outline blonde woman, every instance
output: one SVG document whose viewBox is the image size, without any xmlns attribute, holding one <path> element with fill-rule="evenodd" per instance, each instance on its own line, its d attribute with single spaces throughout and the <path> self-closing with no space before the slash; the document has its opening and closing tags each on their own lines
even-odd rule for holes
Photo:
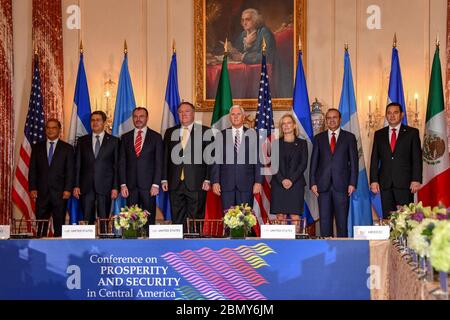
<svg viewBox="0 0 450 320">
<path fill-rule="evenodd" d="M 306 184 L 304 173 L 307 167 L 308 153 L 306 141 L 298 137 L 298 129 L 297 124 L 293 116 L 289 113 L 282 116 L 279 125 L 280 129 L 279 148 L 279 171 L 272 177 L 271 184 L 271 214 L 275 214 L 278 220 L 285 220 L 288 214 L 298 227 L 301 213 L 302 215 L 304 204 L 304 191 Z"/>
</svg>

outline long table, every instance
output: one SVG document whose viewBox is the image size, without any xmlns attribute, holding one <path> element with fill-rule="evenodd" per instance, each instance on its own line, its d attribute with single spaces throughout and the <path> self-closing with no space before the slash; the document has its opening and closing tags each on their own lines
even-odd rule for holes
<svg viewBox="0 0 450 320">
<path fill-rule="evenodd" d="M 371 262 L 369 241 L 341 240 L 263 240 L 259 239 L 245 240 L 216 239 L 168 240 L 50 240 L 10 240 L 0 241 L 0 299 L 44 299 L 48 300 L 73 299 L 89 300 L 104 299 L 169 299 L 252 300 L 341 299 L 367 300 L 371 298 L 369 266 Z"/>
</svg>

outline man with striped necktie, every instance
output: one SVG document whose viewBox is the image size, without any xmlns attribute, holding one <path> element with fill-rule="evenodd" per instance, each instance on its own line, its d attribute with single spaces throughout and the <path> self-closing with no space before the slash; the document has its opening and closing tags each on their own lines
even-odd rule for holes
<svg viewBox="0 0 450 320">
<path fill-rule="evenodd" d="M 241 106 L 235 105 L 230 108 L 229 116 L 232 127 L 221 131 L 222 136 L 219 141 L 222 141 L 222 148 L 216 151 L 216 163 L 212 166 L 211 177 L 211 181 L 213 184 L 213 191 L 216 195 L 221 196 L 222 208 L 226 210 L 233 206 L 246 203 L 253 207 L 253 202 L 254 194 L 260 193 L 262 186 L 261 164 L 259 160 L 258 151 L 257 135 L 254 129 L 248 129 L 244 127 L 245 111 Z"/>
<path fill-rule="evenodd" d="M 127 199 L 127 206 L 136 205 L 143 209 L 150 213 L 148 224 L 154 224 L 156 215 L 156 195 L 158 195 L 161 178 L 163 147 L 161 135 L 155 131 L 147 127 L 148 117 L 148 110 L 142 107 L 136 107 L 133 112 L 133 123 L 135 128 L 122 136 L 120 149 L 119 174 L 121 193 L 122 197 Z"/>
</svg>

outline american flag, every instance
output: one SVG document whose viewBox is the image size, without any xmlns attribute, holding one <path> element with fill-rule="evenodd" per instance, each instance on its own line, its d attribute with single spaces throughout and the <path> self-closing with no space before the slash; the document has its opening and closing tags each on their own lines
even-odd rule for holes
<svg viewBox="0 0 450 320">
<path fill-rule="evenodd" d="M 260 144 L 263 148 L 269 147 L 272 139 L 272 133 L 275 128 L 273 120 L 272 101 L 270 90 L 268 71 L 267 73 L 266 57 L 263 53 L 261 67 L 261 77 L 258 98 L 258 108 L 256 114 L 255 128 L 259 133 L 260 137 L 267 137 L 267 140 Z M 263 176 L 262 190 L 261 190 L 260 194 L 255 195 L 254 202 L 254 209 L 256 216 L 258 222 L 254 229 L 258 237 L 260 234 L 260 229 L 259 225 L 266 223 L 269 217 L 270 211 L 270 203 L 271 191 L 270 184 L 271 176 Z"/>
<path fill-rule="evenodd" d="M 13 202 L 19 209 L 22 215 L 14 218 L 23 219 L 35 219 L 35 202 L 32 200 L 28 191 L 28 178 L 31 150 L 31 146 L 40 142 L 45 141 L 46 137 L 44 130 L 45 122 L 45 115 L 43 107 L 43 100 L 41 92 L 41 87 L 38 58 L 36 54 L 34 62 L 34 69 L 31 92 L 28 111 L 24 131 L 24 138 L 20 150 L 20 154 L 16 168 L 13 184 L 12 197 Z"/>
</svg>

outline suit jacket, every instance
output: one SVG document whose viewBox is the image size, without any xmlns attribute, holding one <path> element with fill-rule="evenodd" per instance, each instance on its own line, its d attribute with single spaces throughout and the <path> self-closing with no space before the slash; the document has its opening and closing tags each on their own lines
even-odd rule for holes
<svg viewBox="0 0 450 320">
<path fill-rule="evenodd" d="M 107 133 L 105 133 L 98 156 L 95 158 L 94 156 L 92 140 L 92 134 L 79 138 L 76 150 L 75 167 L 75 187 L 80 187 L 82 195 L 93 191 L 99 194 L 106 195 L 110 194 L 111 190 L 119 188 L 118 179 L 119 145 L 119 139 Z"/>
<path fill-rule="evenodd" d="M 401 125 L 398 135 L 394 152 L 391 151 L 389 140 L 389 126 L 383 128 L 375 132 L 371 157 L 370 174 L 370 183 L 379 182 L 381 189 L 397 188 L 402 189 L 409 189 L 412 181 L 422 182 L 422 155 L 421 144 L 418 130 L 409 126 Z"/>
<path fill-rule="evenodd" d="M 257 133 L 252 129 L 248 129 L 244 127 L 244 133 L 241 142 L 238 155 L 234 149 L 234 142 L 231 128 L 221 131 L 222 147 L 215 150 L 222 154 L 215 154 L 216 158 L 222 163 L 213 163 L 211 175 L 211 183 L 220 183 L 222 191 L 231 191 L 238 190 L 242 192 L 252 192 L 254 183 L 262 183 L 263 178 L 260 171 L 262 167 L 258 155 L 258 144 L 254 141 L 250 140 L 246 133 L 250 131 L 257 137 Z M 216 138 L 215 143 L 219 144 L 221 141 Z M 227 156 L 227 152 L 233 152 L 232 155 Z M 241 164 L 236 161 L 241 157 Z"/>
<path fill-rule="evenodd" d="M 39 195 L 43 195 L 51 193 L 61 194 L 65 191 L 72 191 L 73 187 L 74 153 L 73 147 L 69 144 L 59 139 L 54 151 L 54 152 L 51 164 L 48 164 L 48 159 L 46 141 L 37 144 L 32 147 L 29 172 L 29 191 L 37 190 Z"/>
<path fill-rule="evenodd" d="M 332 185 L 337 192 L 347 192 L 349 184 L 357 187 L 358 173 L 358 166 L 359 162 L 356 138 L 353 134 L 340 128 L 340 131 L 335 148 L 334 155 L 331 151 L 328 135 L 328 130 L 315 135 L 310 167 L 310 186 L 317 185 L 319 192 L 327 192 Z"/>
<path fill-rule="evenodd" d="M 144 190 L 150 190 L 153 184 L 160 186 L 161 179 L 163 148 L 161 135 L 155 131 L 148 128 L 143 143 L 139 158 L 136 155 L 134 144 L 134 129 L 123 135 L 121 139 L 120 150 L 120 184 L 126 184 L 128 189 L 132 190 L 137 188 Z"/>
<path fill-rule="evenodd" d="M 295 142 L 296 150 L 293 154 L 288 167 L 286 163 L 282 157 L 288 152 L 286 148 L 287 146 L 283 139 L 279 139 L 279 167 L 278 171 L 274 176 L 274 182 L 281 186 L 284 179 L 290 179 L 293 184 L 299 183 L 303 188 L 306 184 L 304 173 L 307 167 L 308 157 L 308 153 L 307 144 L 304 139 L 296 138 Z"/>
<path fill-rule="evenodd" d="M 181 147 L 181 142 L 180 131 L 181 125 L 174 126 L 166 131 L 164 137 L 164 156 L 162 180 L 168 181 L 169 190 L 173 190 L 177 189 L 181 181 L 180 179 L 182 170 L 184 167 L 184 181 L 189 191 L 201 191 L 204 180 L 210 180 L 210 166 L 206 164 L 203 157 L 203 153 L 209 142 L 203 140 L 203 134 L 210 128 L 194 123 L 187 143 L 184 150 Z M 179 156 L 179 160 L 183 159 L 186 163 L 179 163 L 172 158 L 173 149 Z"/>
</svg>

